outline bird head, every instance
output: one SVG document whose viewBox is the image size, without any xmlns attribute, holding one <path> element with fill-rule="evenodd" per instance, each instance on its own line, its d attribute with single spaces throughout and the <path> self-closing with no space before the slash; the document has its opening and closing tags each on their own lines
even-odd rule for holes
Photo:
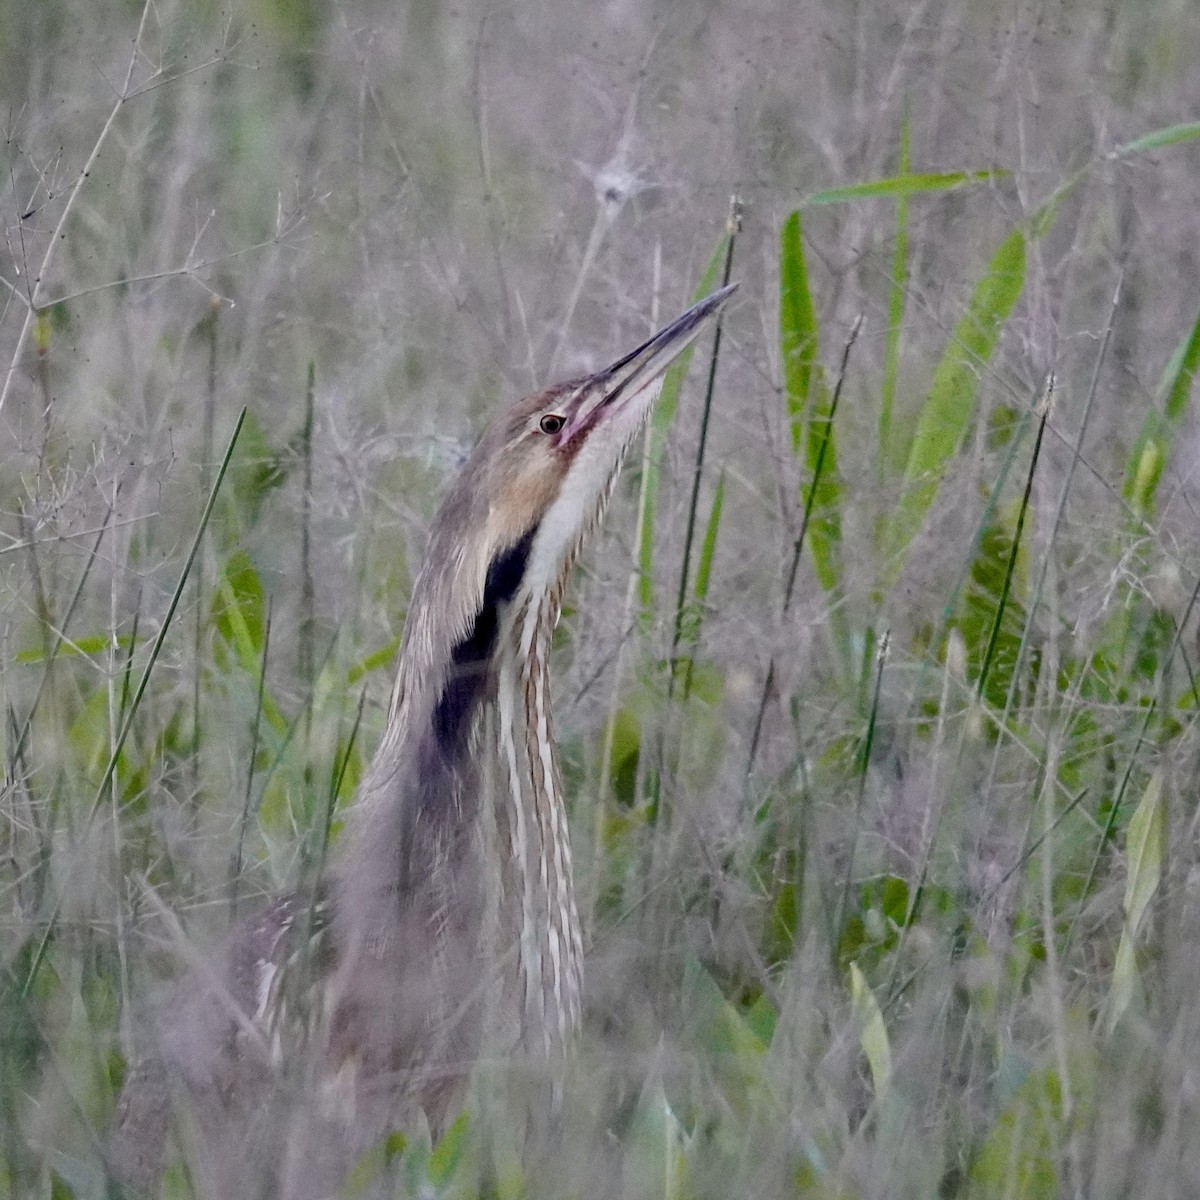
<svg viewBox="0 0 1200 1200">
<path fill-rule="evenodd" d="M 665 371 L 698 336 L 708 320 L 721 310 L 736 284 L 708 296 L 628 354 L 596 373 L 558 384 L 520 400 L 502 414 L 481 443 L 463 475 L 488 503 L 483 533 L 490 565 L 513 547 L 528 543 L 528 587 L 549 587 L 568 570 L 583 539 L 599 519 L 628 448 L 643 427 L 660 392 Z"/>
</svg>

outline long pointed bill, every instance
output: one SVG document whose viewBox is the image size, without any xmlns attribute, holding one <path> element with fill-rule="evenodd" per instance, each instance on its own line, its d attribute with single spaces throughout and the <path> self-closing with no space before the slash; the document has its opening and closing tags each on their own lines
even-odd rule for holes
<svg viewBox="0 0 1200 1200">
<path fill-rule="evenodd" d="M 577 395 L 560 438 L 566 442 L 601 419 L 604 412 L 624 408 L 649 387 L 657 383 L 674 360 L 696 340 L 708 318 L 717 314 L 739 284 L 734 283 L 711 294 L 696 304 L 636 349 L 588 379 Z"/>
</svg>

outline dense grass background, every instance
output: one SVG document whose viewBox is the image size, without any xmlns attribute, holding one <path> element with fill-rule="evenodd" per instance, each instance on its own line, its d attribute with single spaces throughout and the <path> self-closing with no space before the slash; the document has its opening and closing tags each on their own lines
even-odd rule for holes
<svg viewBox="0 0 1200 1200">
<path fill-rule="evenodd" d="M 504 400 L 617 355 L 729 269 L 743 284 L 725 322 L 709 409 L 710 342 L 671 380 L 642 464 L 631 464 L 602 535 L 579 571 L 559 638 L 557 720 L 574 808 L 575 857 L 590 936 L 588 1025 L 557 1156 L 516 1164 L 483 1098 L 432 1152 L 416 1135 L 392 1163 L 399 1193 L 540 1195 L 894 1197 L 1180 1196 L 1200 1192 L 1200 896 L 1197 890 L 1197 424 L 1190 408 L 1199 347 L 1200 24 L 1190 0 L 1014 2 L 437 5 L 263 0 L 93 4 L 41 0 L 0 7 L 5 172 L 0 187 L 0 744 L 0 1196 L 103 1196 L 97 1147 L 130 1055 L 138 1007 L 264 897 L 307 876 L 379 735 L 408 594 L 438 497 L 484 419 Z M 168 1177 L 172 1195 L 194 1195 L 186 1150 Z"/>
</svg>

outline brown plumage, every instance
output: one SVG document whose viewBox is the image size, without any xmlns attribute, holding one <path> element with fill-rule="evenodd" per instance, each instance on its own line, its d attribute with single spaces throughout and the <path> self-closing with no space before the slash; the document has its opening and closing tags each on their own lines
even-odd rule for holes
<svg viewBox="0 0 1200 1200">
<path fill-rule="evenodd" d="M 162 1096 L 181 1094 L 194 1114 L 213 1194 L 315 1196 L 330 1193 L 356 1153 L 423 1114 L 435 1130 L 452 1116 L 478 1055 L 555 1057 L 580 1021 L 582 936 L 574 899 L 566 815 L 549 710 L 549 650 L 566 583 L 584 540 L 600 519 L 628 446 L 643 427 L 666 369 L 734 290 L 716 292 L 607 370 L 526 397 L 501 414 L 477 445 L 435 518 L 425 561 L 414 588 L 384 736 L 362 785 L 318 905 L 297 897 L 279 901 L 231 942 L 215 968 L 192 978 L 155 1024 L 154 1047 L 133 1077 L 152 1103 L 123 1094 L 110 1159 L 115 1173 L 142 1193 L 156 1189 L 166 1129 Z"/>
</svg>

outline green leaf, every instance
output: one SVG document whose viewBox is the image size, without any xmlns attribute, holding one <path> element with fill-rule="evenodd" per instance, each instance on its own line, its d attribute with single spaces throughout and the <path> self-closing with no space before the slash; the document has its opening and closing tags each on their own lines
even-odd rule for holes
<svg viewBox="0 0 1200 1200">
<path fill-rule="evenodd" d="M 996 520 L 983 529 L 962 596 L 960 612 L 954 624 L 961 634 L 967 651 L 968 667 L 972 679 L 983 686 L 983 697 L 996 710 L 1004 708 L 1020 650 L 1027 614 L 1023 598 L 1028 589 L 1028 553 L 1024 546 L 1017 546 L 1012 578 L 1006 591 L 1009 564 L 1013 557 L 1019 506 L 1015 504 L 996 514 Z"/>
<path fill-rule="evenodd" d="M 1179 345 L 1166 366 L 1159 388 L 1161 394 L 1165 396 L 1164 408 L 1167 419 L 1173 422 L 1178 421 L 1184 414 L 1197 371 L 1200 367 L 1200 312 L 1189 333 Z"/>
<path fill-rule="evenodd" d="M 231 666 L 229 651 L 246 676 L 257 680 L 261 674 L 266 635 L 267 603 L 262 581 L 249 555 L 239 549 L 228 558 L 217 580 L 212 599 L 211 619 L 218 638 L 212 652 L 217 665 L 225 671 Z M 262 694 L 262 717 L 268 726 L 281 733 L 288 728 L 288 723 L 271 693 L 265 690 Z"/>
<path fill-rule="evenodd" d="M 91 657 L 105 653 L 114 647 L 128 649 L 129 639 L 127 635 L 118 636 L 116 641 L 107 633 L 61 641 L 57 646 L 55 655 L 58 659 L 75 655 Z M 16 663 L 38 663 L 46 660 L 46 647 L 39 647 L 18 653 L 13 657 Z"/>
<path fill-rule="evenodd" d="M 1182 417 L 1185 412 L 1197 371 L 1200 367 L 1200 313 L 1190 330 L 1173 353 L 1165 368 L 1158 390 L 1162 408 L 1151 408 L 1144 418 L 1128 462 L 1123 492 L 1125 497 L 1142 516 L 1149 518 L 1153 516 L 1157 489 Z"/>
<path fill-rule="evenodd" d="M 361 1156 L 348 1173 L 342 1185 L 341 1194 L 351 1198 L 367 1194 L 370 1187 L 382 1178 L 383 1174 L 407 1148 L 408 1141 L 404 1132 L 394 1131 L 386 1135 Z"/>
<path fill-rule="evenodd" d="M 637 771 L 641 748 L 641 719 L 636 711 L 626 706 L 618 709 L 612 716 L 609 733 L 610 743 L 610 784 L 615 798 L 620 804 L 631 806 L 636 798 Z"/>
<path fill-rule="evenodd" d="M 692 600 L 678 616 L 679 644 L 688 648 L 688 654 L 675 657 L 675 670 L 682 675 L 684 697 L 691 696 L 697 667 L 693 651 L 698 646 L 709 587 L 724 498 L 724 473 L 718 480 L 700 552 Z"/>
<path fill-rule="evenodd" d="M 868 1062 L 877 1099 L 881 1099 L 887 1091 L 892 1073 L 892 1061 L 888 1036 L 881 1010 L 857 963 L 850 963 L 850 987 L 853 1013 L 859 1027 L 860 1044 Z"/>
<path fill-rule="evenodd" d="M 623 1148 L 624 1193 L 633 1196 L 639 1195 L 661 1197 L 665 1200 L 677 1200 L 694 1195 L 694 1189 L 688 1186 L 686 1151 L 688 1139 L 665 1094 L 661 1079 L 656 1078 L 648 1082 L 639 1099 Z"/>
<path fill-rule="evenodd" d="M 1161 128 L 1142 135 L 1112 150 L 1110 157 L 1119 157 L 1130 154 L 1144 152 L 1200 138 L 1200 122 L 1189 122 Z"/>
<path fill-rule="evenodd" d="M 699 557 L 694 588 L 694 597 L 697 604 L 702 608 L 707 599 L 709 589 L 718 533 L 723 509 L 725 482 L 724 471 L 718 479 Z"/>
<path fill-rule="evenodd" d="M 803 246 L 800 211 L 796 210 L 786 219 L 781 230 L 780 249 L 780 341 L 785 390 L 794 452 L 799 456 L 804 443 L 805 417 L 815 376 L 820 381 L 818 322 L 809 287 L 806 260 Z"/>
<path fill-rule="evenodd" d="M 1057 1200 L 1059 1183 L 1054 1149 L 1060 1144 L 1063 1113 L 1063 1087 L 1057 1072 L 1049 1067 L 1030 1073 L 1016 1090 L 1012 1100 L 997 1120 L 972 1165 L 969 1175 L 969 1196 L 975 1200 Z"/>
<path fill-rule="evenodd" d="M 1136 939 L 1147 909 L 1161 882 L 1166 845 L 1167 815 L 1163 792 L 1162 770 L 1155 770 L 1127 827 L 1126 838 L 1127 874 L 1124 901 L 1125 920 L 1114 966 L 1105 1025 L 1110 1035 L 1133 999 L 1138 983 L 1138 975 L 1135 957 Z"/>
<path fill-rule="evenodd" d="M 803 201 L 804 205 L 825 205 L 861 199 L 881 198 L 950 190 L 969 183 L 988 182 L 1006 177 L 1011 173 L 1003 170 L 983 170 L 971 172 L 958 171 L 943 173 L 901 174 L 886 178 L 820 191 L 807 196 Z"/>
<path fill-rule="evenodd" d="M 802 899 L 797 860 L 793 852 L 789 852 L 784 860 L 791 874 L 777 889 L 771 906 L 768 930 L 768 961 L 773 965 L 786 962 L 795 951 L 796 935 L 801 926 L 801 903 Z"/>
<path fill-rule="evenodd" d="M 260 422 L 253 412 L 248 411 L 241 430 L 235 453 L 229 465 L 229 500 L 236 514 L 234 529 L 251 527 L 257 522 L 263 502 L 270 493 L 285 482 L 287 473 L 284 464 L 284 456 L 270 443 Z"/>
<path fill-rule="evenodd" d="M 684 1018 L 691 1034 L 710 1055 L 737 1061 L 750 1061 L 761 1055 L 766 1048 L 738 1010 L 726 999 L 708 971 L 696 959 L 688 959 L 684 968 L 683 997 Z"/>
<path fill-rule="evenodd" d="M 841 537 L 840 502 L 843 489 L 837 475 L 836 438 L 832 420 L 833 400 L 819 362 L 819 332 L 816 314 L 809 287 L 800 216 L 799 210 L 787 217 L 780 234 L 780 338 L 786 397 L 794 451 L 803 457 L 808 475 L 800 490 L 803 510 L 810 514 L 805 536 L 818 580 L 827 593 L 837 590 L 841 578 L 840 549 Z M 846 643 L 844 630 L 838 642 Z"/>
<path fill-rule="evenodd" d="M 430 1181 L 437 1187 L 443 1187 L 453 1180 L 460 1168 L 469 1148 L 471 1132 L 469 1112 L 464 1109 L 442 1136 L 434 1147 L 430 1156 L 428 1170 Z"/>
<path fill-rule="evenodd" d="M 991 360 L 1002 329 L 1024 287 L 1026 267 L 1026 236 L 1018 227 L 996 250 L 973 294 L 966 313 L 957 325 L 935 373 L 929 394 L 920 414 L 904 477 L 906 487 L 891 528 L 890 545 L 900 552 L 907 552 L 937 493 L 943 471 L 964 437 L 975 410 L 981 376 Z"/>
<path fill-rule="evenodd" d="M 771 1064 L 767 1049 L 775 1027 L 760 1004 L 754 1005 L 752 1020 L 726 998 L 708 971 L 694 957 L 685 961 L 681 997 L 686 1041 L 699 1052 L 720 1092 L 723 1103 L 746 1119 L 762 1120 L 764 1106 L 774 1106 L 769 1080 Z"/>
<path fill-rule="evenodd" d="M 244 669 L 257 675 L 265 637 L 266 619 L 265 590 L 252 560 L 245 551 L 237 550 L 227 560 L 218 579 L 212 602 L 212 622 L 221 641 L 234 650 Z"/>
<path fill-rule="evenodd" d="M 55 1170 L 50 1171 L 50 1200 L 75 1200 L 77 1194 L 74 1188 Z"/>
<path fill-rule="evenodd" d="M 837 451 L 831 399 L 823 387 L 809 424 L 806 442 L 806 457 L 810 476 L 802 488 L 802 503 L 811 513 L 807 539 L 817 577 L 827 592 L 837 592 L 841 581 L 841 503 L 843 488 L 837 473 Z"/>
<path fill-rule="evenodd" d="M 349 685 L 353 685 L 359 682 L 368 674 L 380 669 L 391 666 L 395 660 L 401 644 L 401 637 L 396 637 L 379 649 L 367 655 L 351 666 L 347 672 L 346 680 Z"/>
</svg>

